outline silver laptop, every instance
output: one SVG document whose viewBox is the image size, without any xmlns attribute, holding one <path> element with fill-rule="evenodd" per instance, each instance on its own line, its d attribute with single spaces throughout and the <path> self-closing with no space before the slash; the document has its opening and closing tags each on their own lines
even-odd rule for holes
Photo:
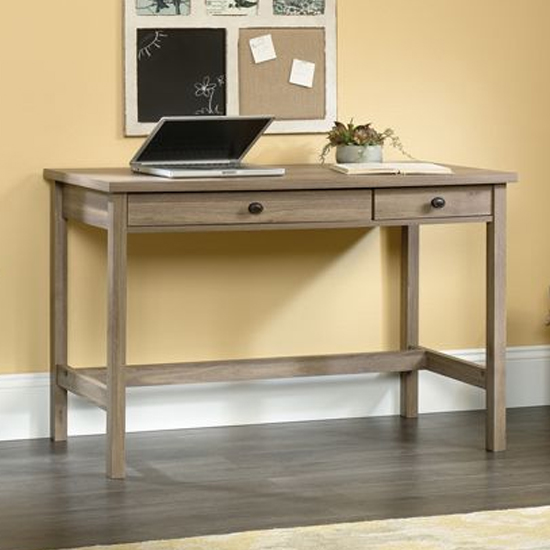
<svg viewBox="0 0 550 550">
<path fill-rule="evenodd" d="M 189 117 L 162 117 L 151 133 L 132 159 L 130 165 L 133 171 L 171 178 L 266 176 L 284 175 L 285 168 L 243 164 L 242 159 L 274 119 L 269 116 L 209 116 Z"/>
</svg>

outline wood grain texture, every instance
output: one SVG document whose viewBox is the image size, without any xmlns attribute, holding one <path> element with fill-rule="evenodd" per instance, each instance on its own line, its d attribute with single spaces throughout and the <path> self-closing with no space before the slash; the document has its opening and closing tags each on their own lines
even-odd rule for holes
<svg viewBox="0 0 550 550">
<path fill-rule="evenodd" d="M 67 390 L 59 385 L 57 379 L 57 364 L 67 364 L 68 346 L 67 340 L 68 322 L 67 252 L 67 223 L 63 216 L 63 184 L 54 184 L 51 189 L 50 240 L 50 378 L 50 436 L 53 441 L 65 441 L 67 437 Z"/>
<path fill-rule="evenodd" d="M 419 219 L 383 220 L 376 221 L 365 219 L 346 222 L 317 222 L 283 223 L 272 224 L 266 223 L 217 225 L 176 225 L 154 226 L 132 226 L 128 228 L 128 233 L 175 233 L 247 231 L 274 231 L 297 230 L 330 229 L 379 227 L 383 226 L 396 227 L 402 227 L 408 225 L 415 225 L 419 224 Z M 492 221 L 492 216 L 478 216 L 474 217 L 432 218 L 422 220 L 423 225 L 475 223 L 484 223 Z"/>
<path fill-rule="evenodd" d="M 86 399 L 101 408 L 107 410 L 107 391 L 106 380 L 99 380 L 84 373 L 78 370 L 61 364 L 57 369 L 57 380 L 59 385 L 63 388 Z"/>
<path fill-rule="evenodd" d="M 200 225 L 257 224 L 345 222 L 368 223 L 371 218 L 371 190 L 358 190 L 352 193 L 336 190 L 332 191 L 295 191 L 232 193 L 165 193 L 130 195 L 128 205 L 128 226 Z M 261 205 L 264 211 L 254 214 L 249 211 L 249 206 L 254 203 Z"/>
<path fill-rule="evenodd" d="M 379 220 L 388 220 L 436 218 L 489 215 L 492 211 L 491 204 L 492 195 L 490 186 L 459 186 L 461 187 L 445 188 L 440 187 L 428 188 L 404 189 L 377 189 L 374 193 L 374 219 Z M 445 199 L 445 206 L 441 208 L 436 208 L 430 203 L 437 198 Z"/>
<path fill-rule="evenodd" d="M 127 285 L 126 281 L 127 261 L 127 236 L 126 232 L 127 214 L 127 195 L 113 195 L 109 197 L 108 210 L 109 214 L 107 259 L 108 263 L 108 319 L 107 342 L 107 438 L 108 442 L 107 457 L 107 475 L 112 478 L 125 478 L 125 375 L 124 368 L 126 360 L 126 329 Z"/>
<path fill-rule="evenodd" d="M 486 330 L 487 334 L 486 391 L 487 421 L 487 449 L 491 451 L 502 451 L 506 449 L 506 388 L 505 365 L 506 341 L 506 186 L 494 186 L 493 193 L 494 222 L 487 224 L 487 315 Z"/>
<path fill-rule="evenodd" d="M 76 186 L 69 185 L 64 189 L 63 206 L 63 214 L 66 219 L 75 220 L 93 226 L 105 229 L 108 227 L 108 198 L 106 194 L 101 193 L 86 189 L 80 188 Z"/>
<path fill-rule="evenodd" d="M 425 350 L 425 368 L 430 371 L 481 388 L 486 388 L 486 370 L 484 366 L 444 354 L 431 349 L 420 348 Z"/>
<path fill-rule="evenodd" d="M 409 350 L 418 346 L 419 330 L 419 225 L 402 226 L 401 259 L 401 297 L 400 344 L 402 350 Z M 414 372 L 402 372 L 400 376 L 400 408 L 401 416 L 408 418 L 414 418 L 418 416 L 418 371 Z"/>
<path fill-rule="evenodd" d="M 382 352 L 313 356 L 289 357 L 237 360 L 192 362 L 184 363 L 148 365 L 127 365 L 126 370 L 126 386 L 145 386 L 238 381 L 331 375 L 354 374 L 373 372 L 397 372 L 415 370 L 424 367 L 424 352 L 420 350 L 412 350 L 405 352 Z M 105 367 L 77 369 L 84 375 L 105 382 Z"/>
<path fill-rule="evenodd" d="M 510 409 L 509 417 L 509 450 L 496 454 L 484 452 L 485 411 L 426 414 L 413 422 L 393 416 L 127 434 L 128 476 L 125 482 L 106 480 L 102 475 L 103 435 L 70 438 L 70 445 L 52 445 L 46 440 L 0 442 L 0 550 L 37 550 L 80 547 L 306 525 L 315 525 L 403 517 L 437 515 L 550 504 L 550 407 Z"/>
<path fill-rule="evenodd" d="M 66 365 L 66 285 L 66 221 L 61 213 L 85 223 L 108 228 L 108 323 L 106 371 L 86 369 L 81 378 L 71 372 L 64 389 L 52 374 L 52 398 L 57 437 L 66 437 L 66 388 L 85 394 L 99 405 L 103 403 L 101 388 L 89 379 L 99 380 L 107 386 L 107 472 L 110 477 L 123 478 L 125 474 L 125 374 L 132 385 L 147 385 L 242 380 L 368 372 L 401 372 L 401 415 L 414 418 L 418 412 L 418 383 L 417 370 L 426 366 L 425 351 L 410 349 L 418 346 L 419 223 L 487 222 L 487 326 L 488 360 L 486 374 L 487 402 L 487 449 L 500 450 L 505 447 L 504 347 L 505 343 L 505 182 L 515 181 L 516 174 L 454 166 L 452 175 L 372 175 L 348 176 L 317 165 L 287 166 L 287 174 L 280 178 L 249 178 L 173 180 L 133 174 L 127 169 L 63 170 L 45 170 L 46 177 L 57 181 L 52 221 L 52 351 L 52 373 L 57 365 Z M 161 365 L 126 366 L 126 265 L 128 224 L 137 232 L 216 230 L 333 227 L 361 227 L 373 225 L 402 225 L 401 353 L 344 355 L 340 356 Z M 431 357 L 432 367 L 445 375 L 482 386 L 482 374 L 477 367 L 442 358 L 434 353 Z M 430 203 L 438 195 L 448 201 L 444 209 L 434 213 Z M 248 207 L 253 201 L 263 205 L 261 213 L 251 214 Z M 66 193 L 67 203 L 63 211 L 61 192 Z"/>
<path fill-rule="evenodd" d="M 164 178 L 134 173 L 128 168 L 56 169 L 44 169 L 44 177 L 49 180 L 58 181 L 104 192 L 119 193 L 183 192 L 248 191 L 261 191 L 339 189 L 345 189 L 448 186 L 463 185 L 482 185 L 512 182 L 517 180 L 516 173 L 455 166 L 449 165 L 455 173 L 448 175 L 356 175 L 350 176 L 336 172 L 324 165 L 309 164 L 307 165 L 286 165 L 286 176 L 269 177 L 184 179 L 171 180 Z"/>
<path fill-rule="evenodd" d="M 346 222 L 305 222 L 283 223 L 262 223 L 262 222 L 243 224 L 242 223 L 225 225 L 219 224 L 214 225 L 208 224 L 147 226 L 132 226 L 128 227 L 128 233 L 138 234 L 143 233 L 187 233 L 204 232 L 269 231 L 332 229 L 361 228 L 366 228 L 375 226 L 371 220 L 366 219 Z"/>
</svg>

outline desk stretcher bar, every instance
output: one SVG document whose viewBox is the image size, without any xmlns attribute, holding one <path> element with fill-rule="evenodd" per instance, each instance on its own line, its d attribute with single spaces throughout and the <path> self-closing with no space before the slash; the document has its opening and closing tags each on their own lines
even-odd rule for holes
<svg viewBox="0 0 550 550">
<path fill-rule="evenodd" d="M 300 377 L 359 374 L 379 372 L 409 372 L 425 369 L 481 388 L 485 388 L 485 367 L 477 364 L 427 349 L 416 349 L 402 352 L 384 352 L 272 358 L 239 360 L 193 362 L 169 364 L 145 365 L 129 365 L 124 368 L 126 386 L 145 386 L 261 380 Z M 105 409 L 107 396 L 107 367 L 79 368 L 63 365 L 57 365 L 57 383 L 62 387 Z"/>
</svg>

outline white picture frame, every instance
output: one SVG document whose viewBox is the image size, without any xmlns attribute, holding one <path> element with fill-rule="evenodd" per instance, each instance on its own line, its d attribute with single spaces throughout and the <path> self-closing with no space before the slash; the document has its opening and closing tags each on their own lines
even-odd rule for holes
<svg viewBox="0 0 550 550">
<path fill-rule="evenodd" d="M 267 133 L 281 134 L 293 133 L 323 133 L 329 130 L 337 116 L 337 84 L 336 59 L 337 47 L 336 24 L 336 0 L 325 0 L 324 13 L 315 15 L 276 15 L 274 11 L 276 2 L 291 2 L 295 0 L 258 0 L 258 9 L 256 15 L 213 15 L 208 12 L 206 0 L 180 0 L 189 4 L 184 8 L 188 15 L 175 15 L 173 8 L 170 14 L 138 14 L 138 0 L 124 0 L 125 82 L 125 135 L 130 136 L 139 136 L 146 135 L 154 128 L 155 122 L 141 122 L 138 118 L 138 54 L 137 35 L 138 29 L 225 29 L 226 37 L 226 102 L 225 107 L 227 115 L 240 115 L 239 96 L 239 66 L 238 43 L 240 30 L 247 28 L 301 29 L 310 28 L 323 28 L 325 33 L 324 70 L 325 79 L 324 101 L 325 105 L 323 117 L 311 119 L 275 120 Z M 164 0 L 169 4 L 174 0 Z"/>
</svg>

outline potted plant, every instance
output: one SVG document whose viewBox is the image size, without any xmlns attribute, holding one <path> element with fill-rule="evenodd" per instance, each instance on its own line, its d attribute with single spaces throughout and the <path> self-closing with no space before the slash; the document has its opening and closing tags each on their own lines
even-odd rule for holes
<svg viewBox="0 0 550 550">
<path fill-rule="evenodd" d="M 366 162 L 382 162 L 383 158 L 382 148 L 386 141 L 392 146 L 406 156 L 413 159 L 404 149 L 400 139 L 390 127 L 381 132 L 372 127 L 371 123 L 355 125 L 351 119 L 347 125 L 340 122 L 336 121 L 327 136 L 328 142 L 323 148 L 320 156 L 323 163 L 332 148 L 336 148 L 336 162 L 341 163 Z"/>
</svg>

